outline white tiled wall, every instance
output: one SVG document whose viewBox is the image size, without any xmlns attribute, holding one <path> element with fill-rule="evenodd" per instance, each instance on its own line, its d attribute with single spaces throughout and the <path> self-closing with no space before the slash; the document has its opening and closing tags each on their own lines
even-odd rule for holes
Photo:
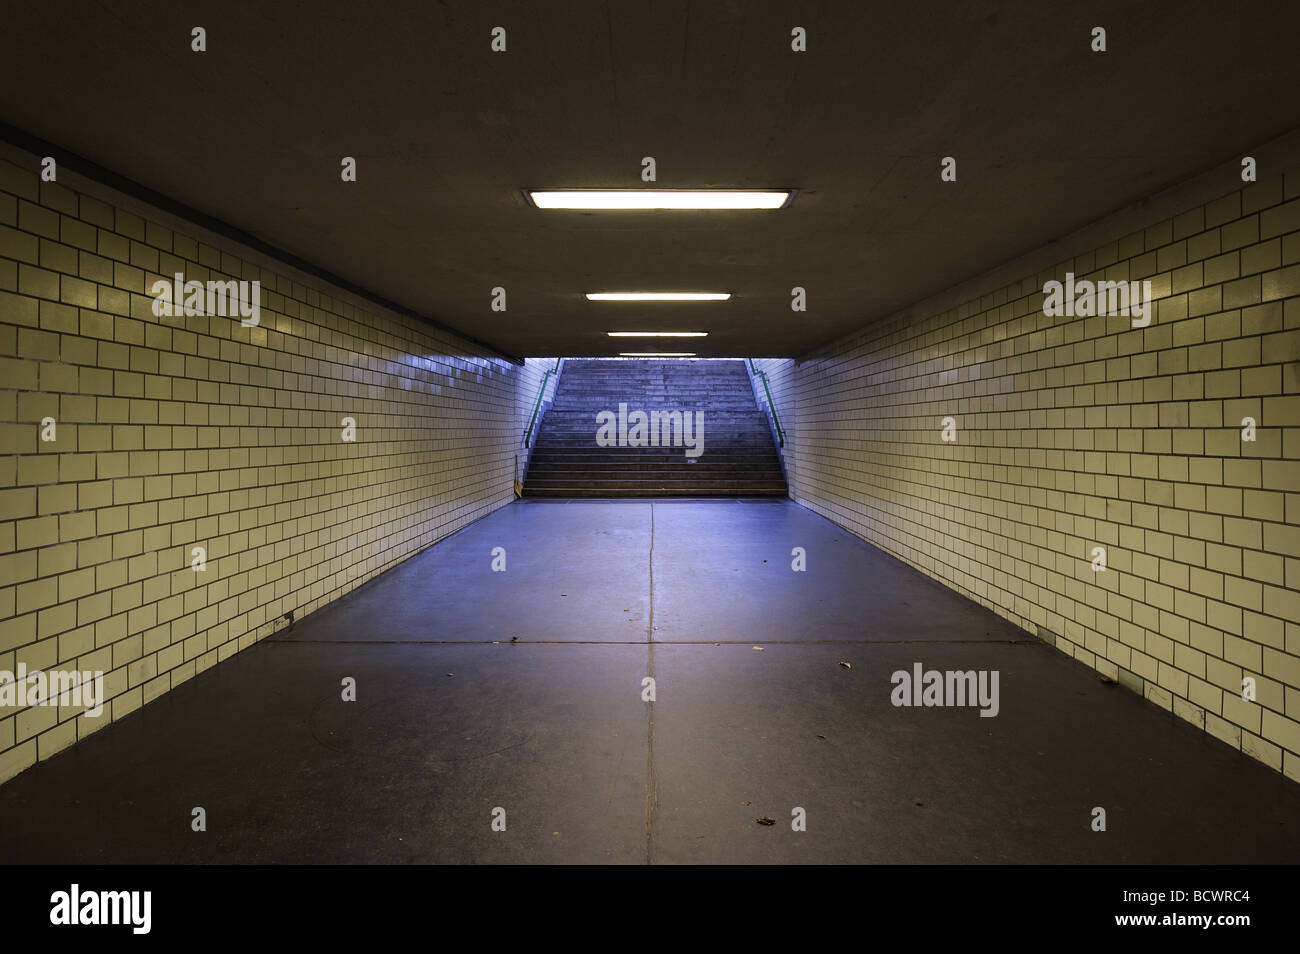
<svg viewBox="0 0 1300 954">
<path fill-rule="evenodd" d="M 93 197 L 38 179 L 35 169 L 0 160 L 0 670 L 103 669 L 109 702 L 104 716 L 95 720 L 67 707 L 0 708 L 0 781 L 133 710 L 207 667 L 280 628 L 291 609 L 299 619 L 434 542 L 511 501 L 523 435 L 546 361 L 513 364 L 421 322 L 372 305 L 217 241 L 212 245 Z M 154 317 L 150 287 L 179 271 L 188 279 L 231 278 L 262 282 L 260 325 L 251 328 L 225 317 Z M 194 546 L 207 548 L 207 570 L 190 569 Z M 41 420 L 55 418 L 56 441 L 40 440 Z M 356 442 L 342 440 L 344 417 L 356 420 Z"/>
<path fill-rule="evenodd" d="M 787 437 L 786 451 L 792 498 L 1014 622 L 1184 718 L 1293 778 L 1300 778 L 1300 171 L 1259 182 L 1107 242 L 1099 247 L 940 312 L 894 316 L 797 360 L 764 360 Z M 1129 318 L 1053 318 L 1043 315 L 1043 285 L 1069 271 L 1090 280 L 1151 280 L 1158 307 L 1149 327 L 1133 328 Z M 950 416 L 958 423 L 957 442 L 941 441 L 941 419 Z M 1090 557 L 1095 546 L 1105 548 L 1108 570 L 1094 573 Z M 1256 442 L 1241 440 L 1246 416 L 1258 422 Z M 1256 680 L 1256 701 L 1243 700 L 1244 678 Z"/>
</svg>

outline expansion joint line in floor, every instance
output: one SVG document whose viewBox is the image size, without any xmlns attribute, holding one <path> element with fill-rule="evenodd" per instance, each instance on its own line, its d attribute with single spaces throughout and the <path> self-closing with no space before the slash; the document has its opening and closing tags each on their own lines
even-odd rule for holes
<svg viewBox="0 0 1300 954">
<path fill-rule="evenodd" d="M 647 747 L 645 825 L 646 847 L 646 865 L 654 863 L 654 821 L 657 797 L 654 758 L 654 699 L 653 692 L 647 704 Z M 646 637 L 648 659 L 647 674 L 654 688 L 654 564 L 655 524 L 654 501 L 650 502 L 650 532 L 648 562 L 648 593 L 649 605 Z"/>
</svg>

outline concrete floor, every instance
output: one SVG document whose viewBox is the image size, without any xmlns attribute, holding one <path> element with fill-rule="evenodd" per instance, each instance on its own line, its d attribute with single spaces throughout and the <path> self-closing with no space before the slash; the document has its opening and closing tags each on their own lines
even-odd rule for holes
<svg viewBox="0 0 1300 954">
<path fill-rule="evenodd" d="M 209 670 L 134 714 L 0 787 L 0 861 L 12 863 L 378 862 L 713 863 L 796 862 L 1294 863 L 1300 860 L 1300 787 L 1076 663 L 790 501 L 527 501 L 515 503 L 444 541 L 279 636 Z M 918 662 L 935 669 L 999 670 L 1001 705 L 997 718 L 980 718 L 974 708 L 894 708 L 889 674 Z M 190 832 L 192 807 L 207 809 L 208 831 Z M 1092 807 L 1107 809 L 1107 832 L 1090 831 Z M 789 569 L 794 546 L 807 549 L 807 573 Z M 506 547 L 507 572 L 491 572 L 491 550 Z M 641 701 L 641 679 L 658 681 L 654 706 Z M 340 682 L 356 678 L 358 701 L 341 702 Z M 492 809 L 506 808 L 507 832 L 490 830 Z M 790 830 L 795 806 L 806 809 L 807 831 Z"/>
</svg>

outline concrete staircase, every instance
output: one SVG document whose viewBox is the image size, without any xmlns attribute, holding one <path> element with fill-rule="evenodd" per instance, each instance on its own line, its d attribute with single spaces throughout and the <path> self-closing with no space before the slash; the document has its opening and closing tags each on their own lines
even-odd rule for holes
<svg viewBox="0 0 1300 954">
<path fill-rule="evenodd" d="M 743 361 L 656 359 L 626 360 L 567 359 L 552 405 L 541 423 L 524 484 L 524 496 L 541 497 L 783 496 L 788 492 L 765 412 L 757 406 Z M 627 413 L 661 411 L 700 412 L 703 418 L 702 454 L 689 458 L 686 446 L 620 446 L 599 446 L 597 414 L 605 410 L 617 417 L 622 403 Z"/>
</svg>

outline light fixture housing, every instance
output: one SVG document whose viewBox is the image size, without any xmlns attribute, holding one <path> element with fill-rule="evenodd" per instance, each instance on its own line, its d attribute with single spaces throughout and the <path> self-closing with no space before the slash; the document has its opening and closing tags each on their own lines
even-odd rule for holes
<svg viewBox="0 0 1300 954">
<path fill-rule="evenodd" d="M 725 301 L 731 299 L 731 293 L 711 292 L 618 292 L 592 293 L 588 292 L 585 296 L 588 301 Z"/>
<path fill-rule="evenodd" d="M 620 357 L 694 357 L 696 353 L 680 352 L 620 352 Z"/>
<path fill-rule="evenodd" d="M 767 190 L 582 190 L 574 189 L 552 190 L 525 190 L 524 194 L 527 201 L 536 208 L 546 210 L 603 211 L 652 211 L 665 210 L 688 211 L 768 210 L 787 208 L 797 192 L 791 189 Z"/>
</svg>

